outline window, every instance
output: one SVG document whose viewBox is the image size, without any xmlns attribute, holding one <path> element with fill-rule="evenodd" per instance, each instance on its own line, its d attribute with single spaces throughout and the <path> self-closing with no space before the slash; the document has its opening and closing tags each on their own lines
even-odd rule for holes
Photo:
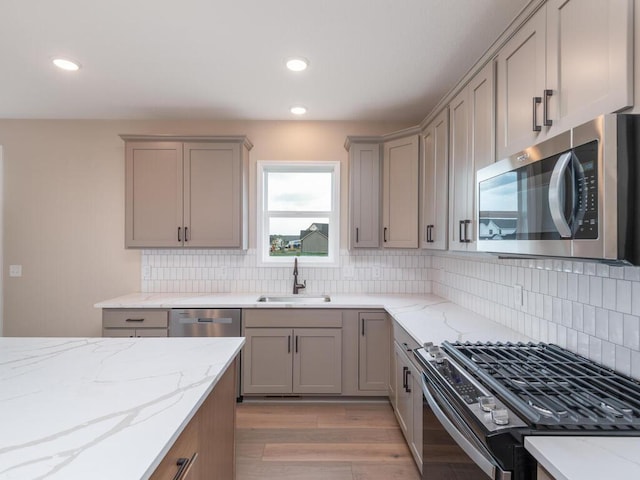
<svg viewBox="0 0 640 480">
<path fill-rule="evenodd" d="M 300 262 L 305 264 L 338 265 L 339 233 L 339 179 L 340 175 L 339 162 L 300 162 L 258 162 L 257 184 L 258 188 L 257 228 L 258 236 L 257 246 L 259 261 L 264 265 L 292 264 L 292 257 L 298 257 Z"/>
</svg>

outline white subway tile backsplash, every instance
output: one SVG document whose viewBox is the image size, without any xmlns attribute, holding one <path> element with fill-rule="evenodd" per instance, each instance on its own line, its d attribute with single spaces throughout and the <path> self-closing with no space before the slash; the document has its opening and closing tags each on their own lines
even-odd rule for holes
<svg viewBox="0 0 640 480">
<path fill-rule="evenodd" d="M 608 340 L 615 344 L 622 345 L 624 341 L 624 330 L 623 315 L 618 312 L 609 312 L 608 319 L 609 326 L 608 331 Z"/>
<path fill-rule="evenodd" d="M 623 280 L 617 280 L 616 287 L 616 310 L 620 312 L 627 313 L 631 313 L 632 309 L 631 288 L 631 282 Z"/>
<path fill-rule="evenodd" d="M 640 318 L 636 316 L 630 315 L 624 315 L 624 322 L 623 333 L 624 337 L 623 341 L 623 345 L 633 350 L 640 350 Z"/>
<path fill-rule="evenodd" d="M 590 278 L 590 282 L 589 286 L 590 292 L 590 299 L 589 304 L 598 307 L 602 307 L 603 287 L 602 278 L 600 277 L 594 276 Z"/>
<path fill-rule="evenodd" d="M 586 262 L 570 262 L 557 259 L 535 260 L 504 260 L 469 256 L 457 257 L 452 254 L 433 254 L 431 258 L 430 280 L 433 292 L 494 319 L 539 341 L 556 343 L 582 355 L 640 379 L 640 267 L 622 267 Z M 523 285 L 523 305 L 520 309 L 514 302 L 514 284 Z"/>
<path fill-rule="evenodd" d="M 601 308 L 596 308 L 596 320 L 595 333 L 597 337 L 603 340 L 608 340 L 609 330 L 609 325 L 608 310 Z"/>
<path fill-rule="evenodd" d="M 616 308 L 616 280 L 611 278 L 603 278 L 603 300 L 602 304 L 604 308 L 615 310 Z"/>
<path fill-rule="evenodd" d="M 427 252 L 419 250 L 390 250 L 340 251 L 340 268 L 300 267 L 300 279 L 307 279 L 307 293 L 423 293 L 432 292 L 526 334 L 535 340 L 558 344 L 598 362 L 640 379 L 640 268 L 550 259 L 501 260 L 494 258 Z M 257 266 L 255 248 L 245 252 L 221 250 L 142 250 L 141 266 L 151 268 L 151 279 L 142 279 L 141 286 L 143 292 L 259 292 L 282 293 L 289 292 L 292 280 L 292 266 L 278 268 Z M 514 284 L 523 286 L 523 305 L 519 306 L 514 303 Z M 345 266 L 352 266 L 353 276 L 344 278 Z M 380 279 L 373 279 L 374 268 L 380 272 Z"/>
</svg>

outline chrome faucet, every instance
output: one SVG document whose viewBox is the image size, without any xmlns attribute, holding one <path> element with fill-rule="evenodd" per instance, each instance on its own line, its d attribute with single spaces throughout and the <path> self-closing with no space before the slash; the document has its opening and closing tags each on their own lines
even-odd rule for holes
<svg viewBox="0 0 640 480">
<path fill-rule="evenodd" d="M 306 287 L 306 280 L 301 284 L 298 283 L 298 271 L 297 258 L 295 258 L 294 261 L 294 267 L 293 274 L 294 278 L 293 287 L 293 294 L 298 294 L 300 289 L 305 289 Z"/>
</svg>

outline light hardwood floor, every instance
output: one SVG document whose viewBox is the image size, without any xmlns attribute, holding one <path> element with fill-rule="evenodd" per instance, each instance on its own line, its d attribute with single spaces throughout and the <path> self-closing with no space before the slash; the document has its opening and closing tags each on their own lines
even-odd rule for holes
<svg viewBox="0 0 640 480">
<path fill-rule="evenodd" d="M 265 479 L 294 480 L 420 480 L 420 475 L 398 426 L 390 405 L 386 403 L 296 404 L 271 404 L 241 403 L 237 409 L 236 432 L 237 446 L 236 480 L 260 480 Z"/>
</svg>

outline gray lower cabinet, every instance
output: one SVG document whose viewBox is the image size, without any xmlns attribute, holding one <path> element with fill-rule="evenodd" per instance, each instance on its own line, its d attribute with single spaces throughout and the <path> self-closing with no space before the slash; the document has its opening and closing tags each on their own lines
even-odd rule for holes
<svg viewBox="0 0 640 480">
<path fill-rule="evenodd" d="M 103 319 L 103 337 L 168 337 L 168 317 L 169 311 L 160 309 L 103 309 L 102 315 Z"/>
<path fill-rule="evenodd" d="M 422 472 L 422 444 L 423 440 L 422 409 L 423 408 L 421 382 L 421 373 L 412 361 L 412 350 L 419 345 L 403 329 L 394 323 L 394 353 L 392 360 L 395 372 L 395 388 L 393 394 L 395 398 L 393 401 L 396 417 L 418 467 Z"/>
<path fill-rule="evenodd" d="M 243 336 L 247 339 L 243 351 L 242 374 L 242 394 L 251 396 L 278 395 L 321 395 L 383 397 L 389 393 L 390 360 L 393 338 L 390 318 L 384 310 L 291 308 L 243 309 Z"/>
<path fill-rule="evenodd" d="M 368 391 L 386 391 L 389 383 L 390 333 L 389 321 L 386 312 L 360 312 L 358 316 L 360 333 L 359 338 L 359 373 L 358 377 L 359 383 L 359 390 Z"/>
<path fill-rule="evenodd" d="M 243 384 L 243 394 L 340 394 L 342 387 L 342 333 L 340 328 L 245 328 L 246 343 L 244 349 Z"/>
</svg>

